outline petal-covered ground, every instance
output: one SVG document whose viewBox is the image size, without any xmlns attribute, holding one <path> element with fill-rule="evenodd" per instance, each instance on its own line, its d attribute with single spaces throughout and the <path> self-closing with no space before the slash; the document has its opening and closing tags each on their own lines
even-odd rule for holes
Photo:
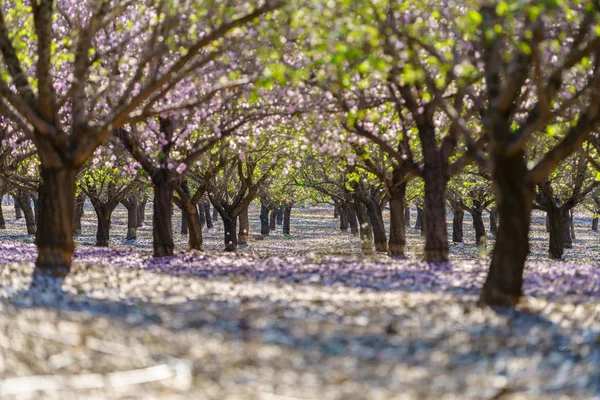
<svg viewBox="0 0 600 400">
<path fill-rule="evenodd" d="M 220 253 L 220 225 L 206 234 L 206 253 L 185 253 L 159 260 L 151 259 L 149 230 L 142 228 L 137 243 L 124 242 L 122 210 L 113 219 L 113 249 L 98 249 L 84 244 L 93 242 L 93 213 L 88 211 L 72 274 L 62 283 L 32 276 L 35 251 L 20 222 L 9 218 L 7 232 L 0 239 L 0 397 L 72 399 L 87 398 L 326 399 L 544 399 L 553 398 L 600 399 L 600 267 L 594 260 L 598 260 L 598 237 L 590 232 L 586 220 L 580 219 L 574 248 L 567 251 L 565 262 L 548 262 L 543 259 L 545 240 L 539 215 L 532 229 L 532 256 L 527 265 L 525 280 L 526 301 L 513 313 L 476 307 L 476 298 L 486 273 L 487 253 L 469 242 L 452 246 L 452 262 L 441 266 L 414 261 L 422 244 L 419 234 L 410 227 L 409 246 L 413 260 L 397 261 L 381 255 L 360 256 L 358 239 L 338 232 L 328 210 L 306 210 L 294 213 L 292 239 L 286 239 L 277 231 L 265 240 L 255 240 L 236 254 Z M 256 214 L 253 209 L 251 231 L 256 232 Z M 176 234 L 181 251 L 186 238 Z M 465 230 L 467 240 L 473 231 Z"/>
</svg>

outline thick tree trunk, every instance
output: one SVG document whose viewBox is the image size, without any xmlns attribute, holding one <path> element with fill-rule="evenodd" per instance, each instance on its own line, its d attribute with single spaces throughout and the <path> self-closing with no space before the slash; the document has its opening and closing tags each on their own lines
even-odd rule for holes
<svg viewBox="0 0 600 400">
<path fill-rule="evenodd" d="M 75 202 L 75 206 L 73 224 L 73 229 L 75 234 L 80 234 L 82 230 L 82 218 L 84 214 L 84 208 L 86 196 L 82 191 L 76 198 Z"/>
<path fill-rule="evenodd" d="M 362 245 L 362 252 L 365 254 L 371 254 L 373 251 L 373 232 L 372 228 L 365 205 L 359 202 L 355 202 L 354 206 L 359 224 L 359 228 L 361 241 Z"/>
<path fill-rule="evenodd" d="M 410 204 L 406 204 L 405 209 L 405 225 L 406 227 L 410 227 L 410 221 L 411 215 Z"/>
<path fill-rule="evenodd" d="M 406 219 L 405 206 L 406 182 L 398 169 L 393 171 L 392 184 L 390 190 L 391 197 L 389 202 L 390 208 L 390 232 L 388 248 L 388 254 L 394 258 L 405 258 L 406 232 Z"/>
<path fill-rule="evenodd" d="M 27 235 L 35 235 L 37 230 L 36 218 L 33 210 L 31 206 L 31 196 L 26 191 L 21 191 L 17 194 L 16 199 L 24 215 L 26 223 Z"/>
<path fill-rule="evenodd" d="M 181 217 L 181 232 L 179 232 L 183 235 L 187 235 L 188 233 L 188 221 L 185 213 L 182 210 Z"/>
<path fill-rule="evenodd" d="M 293 205 L 289 204 L 284 206 L 283 212 L 283 216 L 282 233 L 285 235 L 290 235 L 291 223 L 291 214 L 292 206 Z"/>
<path fill-rule="evenodd" d="M 261 205 L 260 217 L 261 229 L 261 235 L 266 236 L 270 235 L 269 214 L 269 210 L 266 205 L 262 204 Z"/>
<path fill-rule="evenodd" d="M 6 224 L 3 213 L 2 206 L 2 198 L 0 198 L 0 229 L 6 229 Z"/>
<path fill-rule="evenodd" d="M 562 232 L 564 243 L 564 247 L 568 249 L 572 248 L 572 239 L 570 226 L 570 222 L 569 211 L 567 210 L 562 212 Z"/>
<path fill-rule="evenodd" d="M 596 215 L 592 220 L 591 230 L 597 232 L 598 230 L 598 218 Z"/>
<path fill-rule="evenodd" d="M 269 227 L 270 231 L 275 231 L 276 229 L 277 224 L 276 221 L 278 210 L 276 209 L 272 210 L 271 209 L 269 216 Z"/>
<path fill-rule="evenodd" d="M 49 168 L 40 166 L 41 182 L 39 189 L 40 215 L 36 240 L 38 249 L 38 256 L 36 262 L 36 272 L 47 273 L 57 276 L 66 276 L 70 270 L 74 248 L 73 235 L 73 218 L 75 202 L 75 186 L 78 169 L 65 167 L 59 168 Z"/>
<path fill-rule="evenodd" d="M 240 245 L 248 245 L 249 231 L 250 227 L 249 226 L 249 222 L 248 207 L 245 207 L 242 211 L 238 218 L 239 218 L 239 222 L 238 243 Z"/>
<path fill-rule="evenodd" d="M 237 250 L 237 237 L 236 233 L 237 223 L 237 219 L 231 212 L 230 215 L 220 215 L 223 221 L 224 227 L 224 237 L 225 251 L 232 252 Z"/>
<path fill-rule="evenodd" d="M 347 204 L 345 208 L 346 208 L 351 234 L 356 235 L 360 234 L 359 233 L 359 229 L 356 212 L 352 206 L 348 205 Z M 288 207 L 284 207 L 284 213 L 286 208 Z"/>
<path fill-rule="evenodd" d="M 375 250 L 378 252 L 382 252 L 387 253 L 387 238 L 386 234 L 385 227 L 383 220 L 382 212 L 376 200 L 371 196 L 367 196 L 365 203 L 367 209 L 367 213 L 369 217 L 373 229 L 373 233 L 375 246 Z"/>
<path fill-rule="evenodd" d="M 554 259 L 561 259 L 563 255 L 564 251 L 563 222 L 563 220 L 560 209 L 553 209 L 549 207 L 546 215 L 548 223 L 549 231 L 549 258 Z"/>
<path fill-rule="evenodd" d="M 167 172 L 161 172 L 159 176 L 153 178 L 154 193 L 153 216 L 153 243 L 154 257 L 161 257 L 174 255 L 174 248 L 171 213 L 174 189 L 173 185 L 169 182 Z"/>
<path fill-rule="evenodd" d="M 505 156 L 502 149 L 496 149 L 496 154 L 492 153 L 492 175 L 499 220 L 498 232 L 490 266 L 480 297 L 480 304 L 496 306 L 515 306 L 522 295 L 523 275 L 525 261 L 529 253 L 529 242 L 528 238 L 534 191 L 532 183 L 527 180 L 527 169 L 523 152 L 518 153 L 512 156 Z"/>
<path fill-rule="evenodd" d="M 340 205 L 339 209 L 340 225 L 340 231 L 345 232 L 347 231 L 349 227 L 349 223 L 347 211 L 345 207 L 347 206 L 343 205 Z"/>
<path fill-rule="evenodd" d="M 204 211 L 205 215 L 206 225 L 208 229 L 212 229 L 214 226 L 212 216 L 210 210 L 210 202 L 208 201 L 207 200 L 204 204 Z"/>
<path fill-rule="evenodd" d="M 482 216 L 482 210 L 473 210 L 473 212 L 471 213 L 473 221 L 473 225 L 475 232 L 475 242 L 477 246 L 486 246 L 486 234 Z"/>
<path fill-rule="evenodd" d="M 424 223 L 423 225 L 424 213 L 423 208 L 419 206 L 417 206 L 417 215 L 415 223 L 415 229 L 421 230 L 420 231 L 422 236 L 424 235 Z"/>
<path fill-rule="evenodd" d="M 182 212 L 188 228 L 188 240 L 189 250 L 196 250 L 201 251 L 203 247 L 202 225 L 201 222 L 200 214 L 196 205 L 191 203 L 192 202 L 185 203 L 185 199 L 184 202 Z"/>
<path fill-rule="evenodd" d="M 284 206 L 280 207 L 279 207 L 277 211 L 277 225 L 281 226 L 283 223 L 284 215 Z"/>
<path fill-rule="evenodd" d="M 22 211 L 20 207 L 16 198 L 14 198 L 14 202 L 15 216 L 16 220 L 18 220 L 22 218 Z"/>
<path fill-rule="evenodd" d="M 424 260 L 431 262 L 443 262 L 448 261 L 449 247 L 447 234 L 446 213 L 446 180 L 444 179 L 441 160 L 431 164 L 431 169 L 425 168 L 424 172 L 425 192 L 425 216 L 423 223 L 425 234 Z"/>
<path fill-rule="evenodd" d="M 139 211 L 138 213 L 139 204 L 134 196 L 129 200 L 130 204 L 126 207 L 128 212 L 127 221 L 127 231 L 126 240 L 136 240 L 137 238 L 138 217 Z"/>
<path fill-rule="evenodd" d="M 457 207 L 453 209 L 453 224 L 452 239 L 454 243 L 463 243 L 463 227 L 464 211 L 461 207 Z"/>
<path fill-rule="evenodd" d="M 493 206 L 490 210 L 489 216 L 490 220 L 490 233 L 494 236 L 496 236 L 497 232 L 497 208 Z"/>
<path fill-rule="evenodd" d="M 112 211 L 108 209 L 107 205 L 94 205 L 97 217 L 96 245 L 98 247 L 108 247 L 110 243 L 110 222 Z"/>
</svg>

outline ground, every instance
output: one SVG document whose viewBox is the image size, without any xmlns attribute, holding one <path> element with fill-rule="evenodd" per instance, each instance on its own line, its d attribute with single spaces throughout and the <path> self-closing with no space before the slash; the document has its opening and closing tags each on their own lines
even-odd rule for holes
<svg viewBox="0 0 600 400">
<path fill-rule="evenodd" d="M 385 255 L 361 256 L 359 239 L 338 231 L 330 209 L 297 209 L 292 216 L 292 238 L 283 238 L 280 229 L 264 240 L 254 240 L 236 254 L 221 253 L 222 224 L 205 233 L 205 253 L 184 253 L 186 237 L 175 234 L 180 252 L 174 257 L 153 261 L 149 226 L 142 228 L 137 243 L 125 243 L 125 214 L 120 208 L 113 218 L 112 249 L 94 249 L 94 214 L 87 209 L 83 235 L 79 236 L 73 273 L 63 282 L 32 278 L 35 249 L 22 224 L 4 207 L 9 228 L 0 235 L 0 398 L 65 399 L 93 398 L 242 399 L 596 399 L 600 398 L 600 276 L 598 236 L 589 230 L 589 218 L 577 218 L 577 238 L 562 262 L 547 262 L 547 245 L 541 215 L 536 214 L 532 231 L 532 256 L 527 265 L 525 280 L 526 301 L 514 312 L 477 308 L 477 294 L 485 276 L 488 252 L 475 246 L 469 220 L 465 220 L 465 244 L 451 245 L 452 262 L 446 265 L 430 265 L 417 261 L 422 242 L 418 232 L 409 227 L 409 260 L 390 260 Z M 251 239 L 257 231 L 258 209 L 251 210 Z"/>
</svg>

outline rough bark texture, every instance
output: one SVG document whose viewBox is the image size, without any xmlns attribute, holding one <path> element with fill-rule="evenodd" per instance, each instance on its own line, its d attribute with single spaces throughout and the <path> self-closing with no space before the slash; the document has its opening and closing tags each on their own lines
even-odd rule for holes
<svg viewBox="0 0 600 400">
<path fill-rule="evenodd" d="M 446 180 L 444 177 L 443 164 L 441 159 L 430 165 L 426 164 L 424 172 L 425 190 L 425 217 L 423 221 L 425 234 L 424 260 L 432 262 L 443 262 L 448 261 L 449 249 L 447 233 L 446 216 L 446 202 L 445 198 L 446 190 Z"/>
<path fill-rule="evenodd" d="M 525 261 L 529 253 L 529 242 L 528 238 L 534 191 L 532 183 L 527 180 L 527 168 L 523 151 L 509 157 L 501 150 L 495 148 L 492 152 L 492 174 L 499 219 L 498 232 L 490 266 L 480 297 L 480 302 L 487 305 L 512 307 L 517 303 L 522 295 L 523 273 Z"/>
<path fill-rule="evenodd" d="M 126 240 L 137 240 L 137 233 L 139 210 L 140 204 L 135 196 L 130 196 L 122 201 L 122 203 L 126 208 L 128 212 L 127 221 L 127 231 Z"/>
<path fill-rule="evenodd" d="M 238 244 L 241 245 L 248 245 L 249 232 L 250 228 L 249 224 L 248 207 L 245 207 L 242 211 L 239 216 L 239 221 Z"/>
<path fill-rule="evenodd" d="M 453 224 L 452 239 L 454 243 L 463 243 L 463 229 L 464 211 L 461 207 L 457 207 L 453 209 Z"/>
<path fill-rule="evenodd" d="M 490 233 L 494 236 L 496 236 L 497 232 L 497 208 L 493 206 L 490 210 L 489 216 L 490 220 Z"/>
<path fill-rule="evenodd" d="M 171 214 L 174 189 L 173 185 L 169 182 L 167 173 L 160 171 L 153 179 L 154 193 L 153 216 L 153 248 L 155 257 L 173 256 L 174 248 Z"/>
<path fill-rule="evenodd" d="M 271 209 L 269 216 L 269 227 L 270 231 L 275 231 L 276 229 L 277 224 L 276 221 L 278 210 L 276 209 L 272 210 Z"/>
<path fill-rule="evenodd" d="M 359 223 L 359 227 L 360 235 L 362 246 L 362 250 L 364 254 L 371 254 L 373 251 L 373 232 L 371 224 L 367 213 L 366 208 L 363 204 L 359 202 L 355 202 L 354 206 L 357 216 Z"/>
<path fill-rule="evenodd" d="M 110 242 L 110 222 L 112 211 L 106 205 L 102 205 L 98 206 L 94 205 L 95 210 L 97 217 L 96 244 L 97 247 L 108 247 Z"/>
<path fill-rule="evenodd" d="M 190 202 L 189 204 L 185 204 L 183 209 L 184 217 L 187 222 L 188 228 L 188 244 L 189 250 L 197 250 L 201 251 L 203 247 L 202 224 L 201 225 L 200 215 L 196 206 Z"/>
<path fill-rule="evenodd" d="M 74 168 L 54 168 L 40 167 L 41 183 L 39 187 L 40 217 L 36 240 L 38 248 L 38 255 L 36 263 L 36 272 L 47 273 L 56 276 L 66 276 L 70 270 L 74 248 L 73 237 L 73 218 L 75 202 L 75 186 L 78 170 Z"/>
<path fill-rule="evenodd" d="M 372 196 L 368 196 L 366 199 L 365 204 L 370 221 L 373 229 L 373 233 L 375 246 L 375 250 L 378 252 L 382 252 L 387 253 L 387 238 L 381 209 L 376 199 Z"/>
<path fill-rule="evenodd" d="M 285 235 L 290 235 L 291 225 L 291 215 L 292 205 L 287 203 L 284 207 L 283 216 L 282 233 Z"/>
<path fill-rule="evenodd" d="M 261 205 L 260 217 L 261 229 L 261 235 L 266 236 L 270 235 L 269 214 L 269 210 L 266 205 L 262 204 Z"/>
<path fill-rule="evenodd" d="M 592 220 L 591 230 L 597 232 L 598 230 L 598 218 L 596 215 Z"/>
<path fill-rule="evenodd" d="M 31 206 L 31 197 L 28 192 L 23 191 L 19 191 L 16 196 L 16 200 L 18 203 L 20 208 L 23 212 L 26 222 L 27 235 L 35 235 L 37 230 L 36 218 L 33 210 Z"/>
<path fill-rule="evenodd" d="M 86 196 L 82 191 L 76 198 L 75 202 L 75 206 L 73 224 L 73 229 L 75 234 L 80 234 L 82 230 L 82 218 L 84 215 L 84 208 Z"/>
<path fill-rule="evenodd" d="M 392 181 L 389 189 L 390 195 L 390 233 L 388 247 L 388 253 L 391 257 L 398 258 L 405 258 L 406 232 L 406 215 L 405 210 L 406 181 L 401 171 L 397 167 L 393 172 Z"/>
<path fill-rule="evenodd" d="M 549 233 L 549 258 L 554 259 L 561 259 L 563 255 L 564 251 L 563 222 L 562 214 L 560 209 L 549 207 L 546 215 L 548 223 Z"/>
<path fill-rule="evenodd" d="M 482 215 L 482 211 L 478 210 L 474 210 L 471 213 L 473 221 L 473 225 L 475 232 L 475 242 L 477 246 L 486 246 L 486 235 L 485 228 Z"/>
</svg>

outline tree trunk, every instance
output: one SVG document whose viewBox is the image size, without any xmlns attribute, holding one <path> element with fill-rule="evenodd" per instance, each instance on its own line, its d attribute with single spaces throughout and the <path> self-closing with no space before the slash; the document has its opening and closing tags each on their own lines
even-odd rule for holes
<svg viewBox="0 0 600 400">
<path fill-rule="evenodd" d="M 444 179 L 441 161 L 436 158 L 436 162 L 432 162 L 428 170 L 427 165 L 424 171 L 425 193 L 425 216 L 423 223 L 425 234 L 424 260 L 431 262 L 443 262 L 448 261 L 449 249 L 446 219 L 446 180 Z"/>
<path fill-rule="evenodd" d="M 482 216 L 482 210 L 474 210 L 471 213 L 473 221 L 473 225 L 475 232 L 475 242 L 477 246 L 486 246 L 486 234 Z"/>
<path fill-rule="evenodd" d="M 219 214 L 217 210 L 215 209 L 213 209 L 212 216 L 212 221 L 217 221 L 218 219 Z"/>
<path fill-rule="evenodd" d="M 74 249 L 73 234 L 73 218 L 75 202 L 75 190 L 78 168 L 49 168 L 40 166 L 41 183 L 39 189 L 40 215 L 36 240 L 38 249 L 38 256 L 36 262 L 36 271 L 51 274 L 58 277 L 64 277 L 69 273 Z"/>
<path fill-rule="evenodd" d="M 373 233 L 375 245 L 375 250 L 378 252 L 382 252 L 387 253 L 387 239 L 386 234 L 385 227 L 381 210 L 376 200 L 371 195 L 366 198 L 365 204 L 367 209 L 367 213 L 369 217 L 373 229 Z"/>
<path fill-rule="evenodd" d="M 336 202 L 334 206 L 334 217 L 335 219 L 339 218 L 339 204 Z"/>
<path fill-rule="evenodd" d="M 161 171 L 157 177 L 153 177 L 154 194 L 153 215 L 153 243 L 154 257 L 172 256 L 174 252 L 174 246 L 172 228 L 172 220 L 171 215 L 174 187 L 169 181 L 168 173 Z"/>
<path fill-rule="evenodd" d="M 129 201 L 127 207 L 128 214 L 127 219 L 127 233 L 126 240 L 137 240 L 138 215 L 139 213 L 138 209 L 140 205 L 135 197 L 132 196 Z"/>
<path fill-rule="evenodd" d="M 284 214 L 283 216 L 284 210 L 284 206 L 280 207 L 279 207 L 277 211 L 277 222 L 276 220 L 277 225 L 281 226 L 283 224 Z"/>
<path fill-rule="evenodd" d="M 339 209 L 340 225 L 340 231 L 345 232 L 348 230 L 349 224 L 347 210 L 345 209 L 346 205 L 340 205 Z"/>
<path fill-rule="evenodd" d="M 75 203 L 74 217 L 73 224 L 73 229 L 75 234 L 80 234 L 82 230 L 82 218 L 84 214 L 84 208 L 86 196 L 82 191 L 76 198 Z"/>
<path fill-rule="evenodd" d="M 261 235 L 266 236 L 270 235 L 269 214 L 269 210 L 266 205 L 262 204 L 261 205 L 260 217 L 261 229 Z"/>
<path fill-rule="evenodd" d="M 201 201 L 197 206 L 199 217 L 200 224 L 200 228 L 202 228 L 206 225 L 206 221 L 204 209 L 204 206 Z"/>
<path fill-rule="evenodd" d="M 598 232 L 598 218 L 596 215 L 592 220 L 591 230 L 597 232 Z"/>
<path fill-rule="evenodd" d="M 547 232 L 549 233 L 551 228 L 550 226 L 550 222 L 549 217 L 547 212 L 545 219 L 545 223 L 546 231 Z"/>
<path fill-rule="evenodd" d="M 463 227 L 464 211 L 461 207 L 457 207 L 453 209 L 453 224 L 452 239 L 454 243 L 463 243 Z"/>
<path fill-rule="evenodd" d="M 224 237 L 225 251 L 232 252 L 237 250 L 237 237 L 236 233 L 237 223 L 237 219 L 231 212 L 230 215 L 220 215 L 223 221 L 224 227 Z"/>
<path fill-rule="evenodd" d="M 364 254 L 371 254 L 373 251 L 373 232 L 372 228 L 367 212 L 365 205 L 359 202 L 355 202 L 354 206 L 359 224 L 359 228 L 362 245 L 362 250 Z"/>
<path fill-rule="evenodd" d="M 238 218 L 239 218 L 239 222 L 238 243 L 240 245 L 248 245 L 249 231 L 250 227 L 249 226 L 249 222 L 248 207 L 245 207 L 242 211 Z"/>
<path fill-rule="evenodd" d="M 27 235 L 35 235 L 37 230 L 35 215 L 33 210 L 31 206 L 31 197 L 28 192 L 23 191 L 19 191 L 17 194 L 16 199 L 23 213 L 26 221 Z"/>
<path fill-rule="evenodd" d="M 563 220 L 560 209 L 556 208 L 554 209 L 549 207 L 546 215 L 548 223 L 549 229 L 549 258 L 554 259 L 561 259 L 563 255 L 564 251 L 563 222 Z"/>
<path fill-rule="evenodd" d="M 0 198 L 0 229 L 6 229 L 6 223 L 3 215 L 2 204 L 2 198 Z"/>
<path fill-rule="evenodd" d="M 490 210 L 489 216 L 490 220 L 490 233 L 495 237 L 497 233 L 497 208 L 493 206 Z"/>
<path fill-rule="evenodd" d="M 269 216 L 269 227 L 270 231 L 275 231 L 276 229 L 276 221 L 278 210 L 279 209 L 273 209 L 275 210 L 271 210 Z"/>
<path fill-rule="evenodd" d="M 492 148 L 492 176 L 499 219 L 498 232 L 489 270 L 480 295 L 480 303 L 493 306 L 505 306 L 514 307 L 522 296 L 523 274 L 525 261 L 529 253 L 529 242 L 528 238 L 534 192 L 532 183 L 527 180 L 527 169 L 523 151 L 511 156 L 504 155 L 504 150 Z M 508 127 L 495 128 L 508 130 Z"/>
<path fill-rule="evenodd" d="M 393 171 L 392 184 L 390 187 L 390 192 L 391 196 L 390 201 L 390 231 L 388 253 L 393 258 L 405 258 L 406 235 L 405 206 L 406 182 L 402 173 L 398 168 Z"/>
<path fill-rule="evenodd" d="M 214 226 L 213 221 L 210 210 L 210 202 L 208 201 L 207 200 L 204 204 L 204 211 L 205 215 L 206 225 L 208 229 L 212 229 Z"/>
<path fill-rule="evenodd" d="M 203 244 L 202 227 L 200 215 L 199 211 L 197 206 L 189 201 L 182 199 L 183 205 L 182 212 L 188 228 L 188 244 L 189 250 L 195 250 L 202 251 Z"/>
<path fill-rule="evenodd" d="M 284 206 L 283 213 L 283 222 L 282 227 L 283 235 L 290 235 L 291 215 L 292 206 L 293 205 L 289 204 Z"/>
<path fill-rule="evenodd" d="M 188 233 L 188 221 L 186 216 L 184 212 L 182 210 L 181 217 L 181 232 L 179 232 L 183 235 L 187 235 Z"/>
<path fill-rule="evenodd" d="M 346 205 L 345 209 L 346 208 L 351 234 L 355 235 L 359 235 L 359 230 L 357 218 L 354 208 L 349 205 Z M 284 210 L 288 208 L 284 207 Z"/>
<path fill-rule="evenodd" d="M 144 195 L 143 199 L 139 202 L 137 223 L 138 223 L 137 227 L 139 228 L 143 226 L 145 219 L 145 214 L 147 201 L 147 197 L 148 196 Z"/>
<path fill-rule="evenodd" d="M 410 204 L 406 204 L 405 209 L 405 223 L 406 227 L 410 227 L 410 221 L 411 215 Z"/>
<path fill-rule="evenodd" d="M 566 210 L 562 212 L 562 232 L 564 243 L 564 247 L 568 249 L 572 248 L 572 239 L 570 225 L 570 221 L 569 212 L 570 211 Z"/>
<path fill-rule="evenodd" d="M 569 223 L 571 236 L 572 240 L 574 240 L 576 239 L 575 235 L 574 216 L 574 212 L 572 208 L 569 213 Z"/>
<path fill-rule="evenodd" d="M 96 245 L 98 247 L 108 247 L 110 242 L 110 222 L 112 211 L 105 205 L 95 205 L 94 207 L 96 212 L 97 218 Z"/>
<path fill-rule="evenodd" d="M 22 217 L 22 211 L 20 207 L 16 198 L 15 196 L 14 200 L 15 218 L 17 220 L 21 219 Z"/>
<path fill-rule="evenodd" d="M 423 234 L 424 236 L 424 228 L 423 219 L 424 215 L 423 208 L 419 206 L 417 206 L 417 215 L 415 223 L 415 229 L 421 230 L 420 231 L 422 236 Z"/>
</svg>

